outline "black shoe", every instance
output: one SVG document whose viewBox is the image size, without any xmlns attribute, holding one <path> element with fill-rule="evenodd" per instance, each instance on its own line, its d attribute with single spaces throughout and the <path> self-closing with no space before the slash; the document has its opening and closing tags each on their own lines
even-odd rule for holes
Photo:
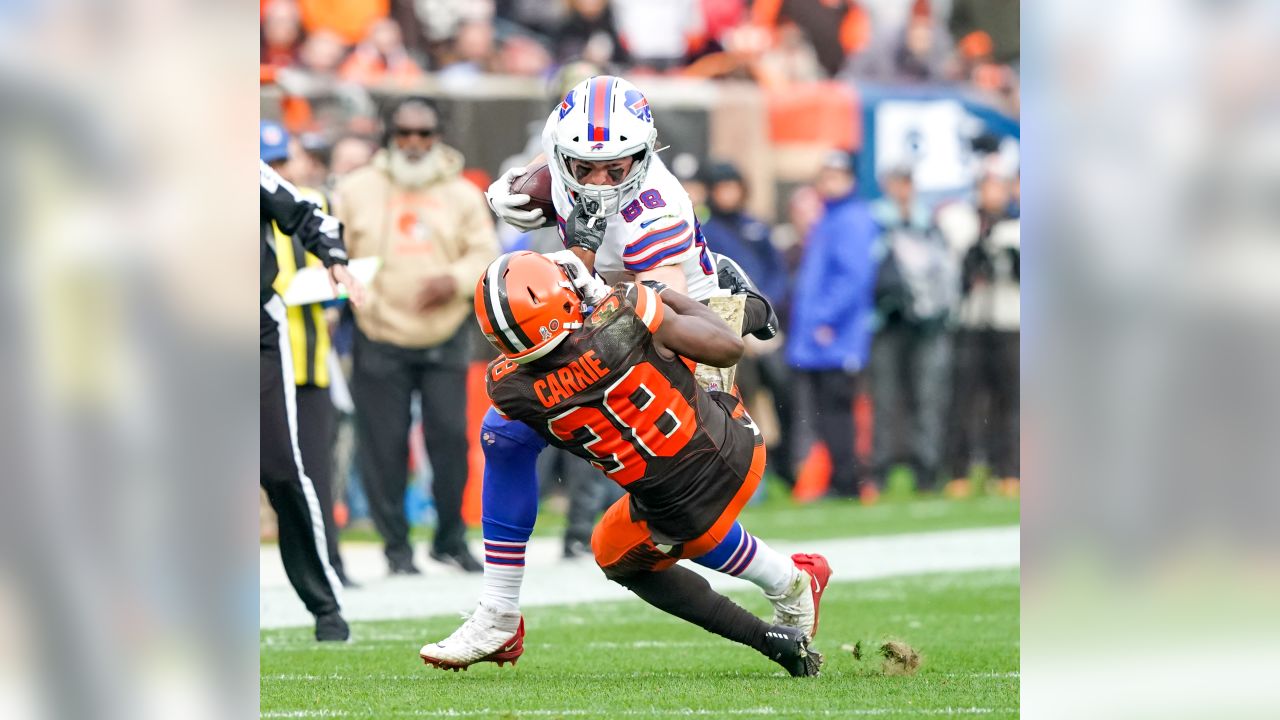
<svg viewBox="0 0 1280 720">
<path fill-rule="evenodd" d="M 433 549 L 429 552 L 429 556 L 436 561 L 459 568 L 466 572 L 471 573 L 483 572 L 483 565 L 471 554 L 467 548 L 463 547 L 456 551 L 446 553 Z"/>
<path fill-rule="evenodd" d="M 716 254 L 718 287 L 728 289 L 733 295 L 746 294 L 749 302 L 757 301 L 763 304 L 766 312 L 764 324 L 756 328 L 744 328 L 744 332 L 762 340 L 770 340 L 778 335 L 779 323 L 776 313 L 768 299 L 758 291 L 754 284 L 738 264 L 726 255 Z"/>
<path fill-rule="evenodd" d="M 766 632 L 764 654 L 787 670 L 790 675 L 794 677 L 818 675 L 823 662 L 823 656 L 810 646 L 810 640 L 804 632 L 798 629 L 778 625 L 774 625 Z"/>
<path fill-rule="evenodd" d="M 421 570 L 410 560 L 390 562 L 390 575 L 422 575 Z"/>
<path fill-rule="evenodd" d="M 567 540 L 564 545 L 563 554 L 563 559 L 574 559 L 582 557 L 591 557 L 593 554 L 589 544 L 582 541 L 574 539 L 575 540 Z"/>
<path fill-rule="evenodd" d="M 315 633 L 316 640 L 320 642 L 345 642 L 349 640 L 350 632 L 348 625 L 340 613 L 334 612 L 318 616 L 316 620 Z"/>
</svg>

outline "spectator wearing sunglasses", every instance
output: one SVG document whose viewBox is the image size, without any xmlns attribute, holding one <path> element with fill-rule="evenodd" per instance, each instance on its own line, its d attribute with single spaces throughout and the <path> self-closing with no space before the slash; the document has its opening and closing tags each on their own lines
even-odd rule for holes
<svg viewBox="0 0 1280 720">
<path fill-rule="evenodd" d="M 351 390 L 355 408 L 359 463 L 374 523 L 383 539 L 391 574 L 417 574 L 405 509 L 411 405 L 414 395 L 420 397 L 423 432 L 433 474 L 433 495 L 439 519 L 429 554 L 434 559 L 474 573 L 483 569 L 466 546 L 460 504 L 467 475 L 466 372 L 470 355 L 468 325 L 475 280 L 499 251 L 492 219 L 481 191 L 461 177 L 464 156 L 441 140 L 439 114 L 426 98 L 411 97 L 398 100 L 387 115 L 384 142 L 369 164 L 346 175 L 335 188 L 335 212 L 346 226 L 348 247 L 353 258 L 378 256 L 382 264 L 371 285 L 369 303 L 357 310 Z"/>
</svg>

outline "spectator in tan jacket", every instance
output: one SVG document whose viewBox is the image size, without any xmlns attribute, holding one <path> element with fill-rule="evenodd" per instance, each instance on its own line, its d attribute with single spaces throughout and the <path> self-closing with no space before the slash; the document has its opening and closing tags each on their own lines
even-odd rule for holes
<svg viewBox="0 0 1280 720">
<path fill-rule="evenodd" d="M 463 155 L 439 140 L 439 115 L 427 99 L 412 97 L 398 101 L 387 118 L 387 140 L 369 165 L 349 173 L 335 189 L 335 207 L 347 230 L 348 247 L 352 257 L 378 256 L 383 263 L 371 286 L 369 302 L 358 311 L 352 383 L 360 464 L 373 520 L 383 539 L 392 574 L 416 574 L 405 509 L 411 401 L 415 392 L 420 395 L 425 442 L 433 471 L 433 493 L 439 518 L 430 556 L 473 573 L 483 570 L 466 545 L 460 505 L 467 474 L 467 445 L 465 422 L 467 362 L 470 356 L 467 329 L 475 280 L 499 252 L 494 227 L 482 193 L 461 177 Z"/>
</svg>

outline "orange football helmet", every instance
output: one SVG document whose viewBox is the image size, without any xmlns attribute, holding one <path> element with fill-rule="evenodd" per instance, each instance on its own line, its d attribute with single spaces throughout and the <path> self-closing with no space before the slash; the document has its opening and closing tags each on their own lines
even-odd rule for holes
<svg viewBox="0 0 1280 720">
<path fill-rule="evenodd" d="M 486 338 L 506 357 L 518 363 L 525 363 L 542 357 L 559 345 L 570 332 L 582 326 L 581 301 L 561 267 L 543 255 L 528 251 L 518 251 L 502 255 L 490 264 L 478 282 L 475 297 L 475 315 Z"/>
</svg>

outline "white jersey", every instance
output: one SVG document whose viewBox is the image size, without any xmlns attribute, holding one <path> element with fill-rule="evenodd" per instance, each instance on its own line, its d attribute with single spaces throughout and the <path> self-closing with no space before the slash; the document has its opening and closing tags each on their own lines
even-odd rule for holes
<svg viewBox="0 0 1280 720">
<path fill-rule="evenodd" d="M 649 165 L 646 179 L 635 197 L 623 199 L 620 212 L 606 217 L 605 237 L 596 255 L 595 268 L 599 273 L 624 272 L 639 273 L 663 266 L 678 266 L 684 271 L 689 296 L 698 300 L 709 298 L 718 287 L 716 272 L 689 197 L 678 180 L 655 154 Z M 566 220 L 571 215 L 575 201 L 564 185 L 552 140 L 558 112 L 552 111 L 543 132 L 542 142 L 552 178 L 552 199 L 555 207 L 557 226 L 562 242 L 565 237 Z"/>
</svg>

